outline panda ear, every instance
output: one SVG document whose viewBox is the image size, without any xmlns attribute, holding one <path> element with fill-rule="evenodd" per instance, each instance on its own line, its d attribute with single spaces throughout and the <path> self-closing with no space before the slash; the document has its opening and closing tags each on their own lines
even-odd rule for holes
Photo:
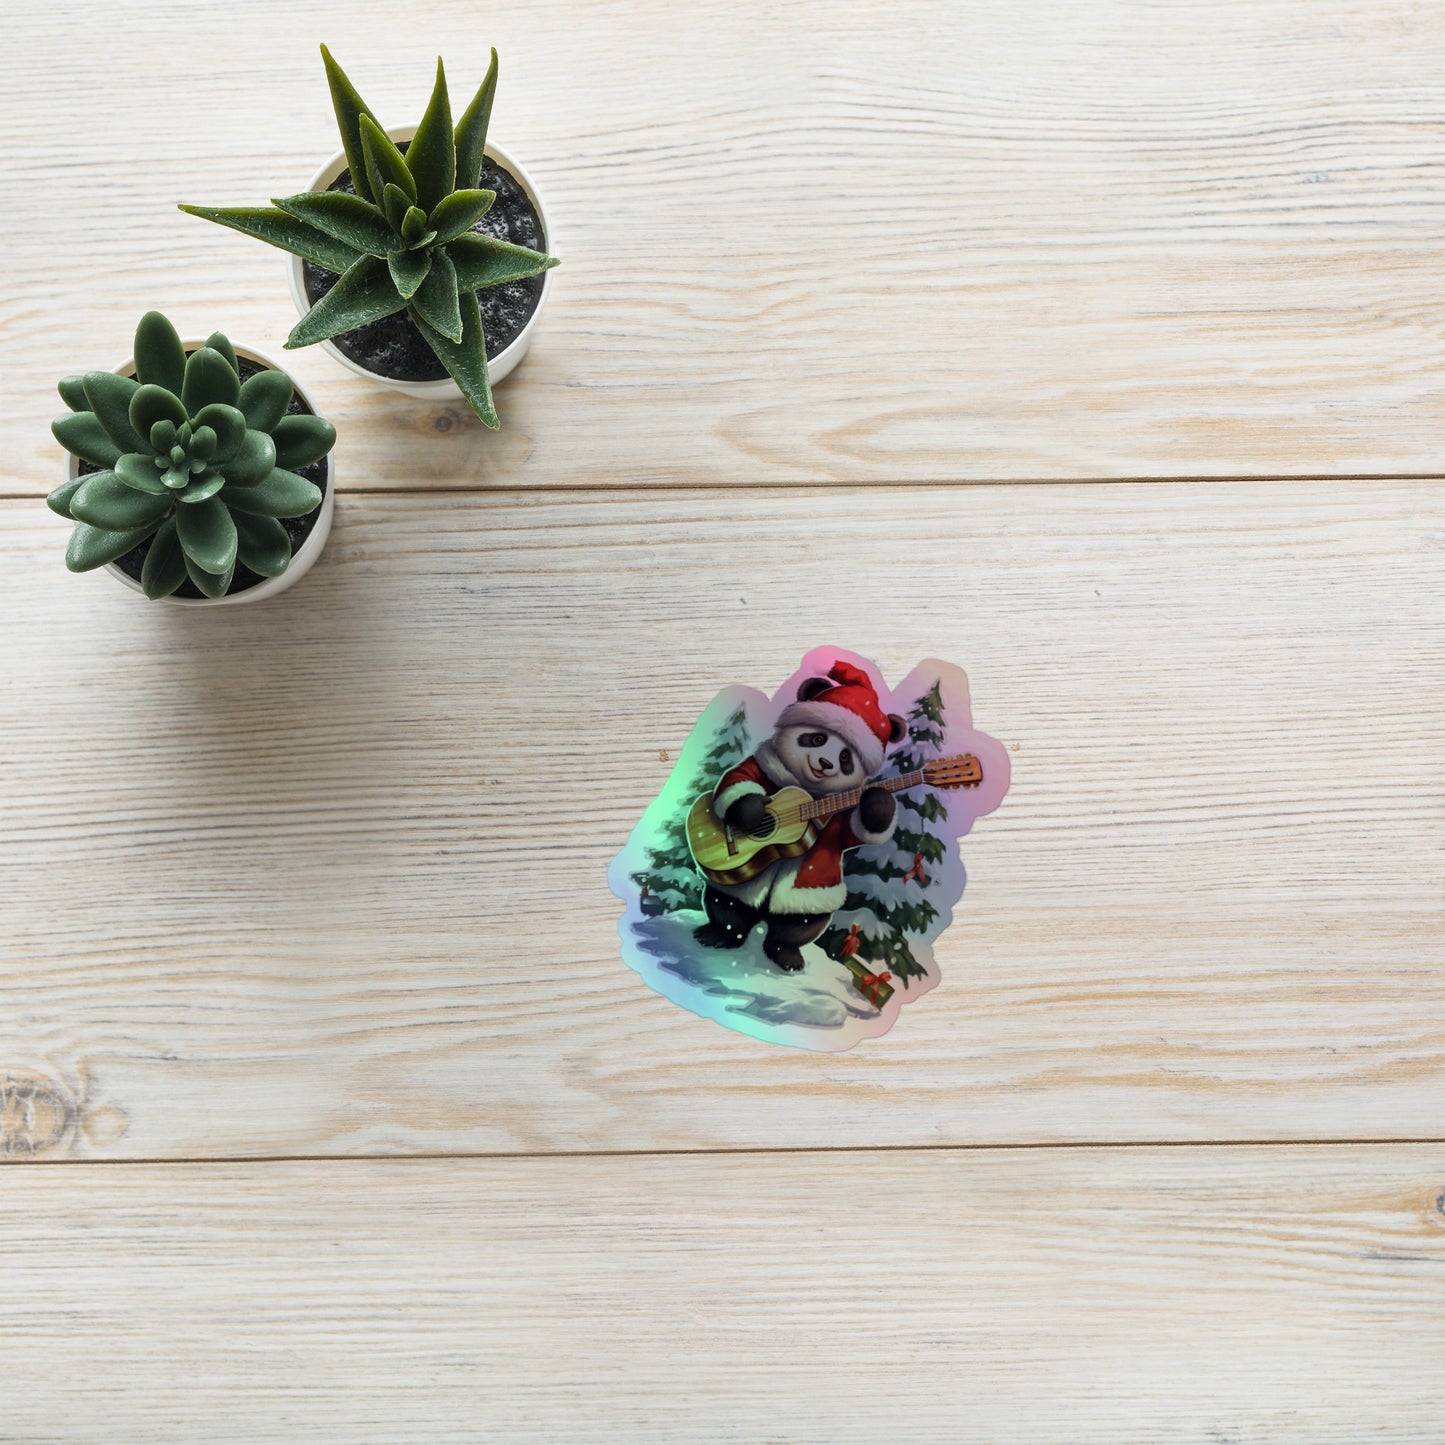
<svg viewBox="0 0 1445 1445">
<path fill-rule="evenodd" d="M 835 685 L 826 678 L 815 678 L 806 679 L 799 687 L 797 696 L 799 701 L 809 701 L 830 690 Z"/>
<path fill-rule="evenodd" d="M 904 718 L 896 714 L 887 714 L 890 726 L 890 745 L 896 744 L 902 741 L 906 735 L 907 727 Z"/>
</svg>

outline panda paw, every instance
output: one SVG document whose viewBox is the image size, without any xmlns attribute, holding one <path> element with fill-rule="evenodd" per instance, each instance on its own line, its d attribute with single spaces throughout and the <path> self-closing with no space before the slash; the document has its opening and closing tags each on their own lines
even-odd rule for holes
<svg viewBox="0 0 1445 1445">
<path fill-rule="evenodd" d="M 805 967 L 806 961 L 800 950 L 792 946 L 764 943 L 764 951 L 772 963 L 782 971 L 790 973 L 802 971 Z"/>
<path fill-rule="evenodd" d="M 896 810 L 896 804 L 893 795 L 884 787 L 870 787 L 864 791 L 858 805 L 859 819 L 868 833 L 879 834 L 887 831 L 893 822 Z"/>
</svg>

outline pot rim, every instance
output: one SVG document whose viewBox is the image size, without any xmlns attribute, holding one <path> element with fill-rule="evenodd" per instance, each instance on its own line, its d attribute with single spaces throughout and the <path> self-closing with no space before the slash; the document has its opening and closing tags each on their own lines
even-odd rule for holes
<svg viewBox="0 0 1445 1445">
<path fill-rule="evenodd" d="M 318 343 L 331 357 L 358 376 L 421 399 L 456 399 L 462 394 L 451 376 L 431 381 L 415 381 L 384 376 L 356 361 L 328 340 Z M 546 306 L 556 268 L 551 266 L 543 274 L 543 285 L 537 304 L 521 331 L 498 355 L 488 361 L 489 384 L 496 386 L 512 372 L 528 350 L 533 329 Z M 498 162 L 523 186 L 543 226 L 545 244 L 549 255 L 558 256 L 552 224 L 539 190 L 529 173 L 506 149 L 488 137 L 483 152 Z M 288 286 L 299 316 L 305 316 L 312 306 L 306 293 L 302 258 L 290 252 L 286 255 Z M 309 190 L 326 190 L 348 164 L 344 150 L 338 150 L 312 175 Z M 418 127 L 412 124 L 386 128 L 386 133 L 394 142 L 412 139 Z"/>
<path fill-rule="evenodd" d="M 216 598 L 169 597 L 148 600 L 174 606 L 195 608 L 245 604 L 273 597 L 297 581 L 308 572 L 323 548 L 330 530 L 334 508 L 336 471 L 333 451 L 324 458 L 327 464 L 326 488 L 316 522 L 282 574 L 264 579 L 252 587 Z M 264 352 L 232 340 L 238 358 L 244 358 L 266 369 L 284 372 L 316 416 L 321 414 L 310 391 L 282 365 Z M 132 590 L 144 596 L 141 584 L 112 561 L 103 568 Z M 67 451 L 67 481 L 74 481 L 79 475 L 80 459 Z M 132 376 L 135 370 L 135 361 L 132 355 L 111 370 L 115 375 Z M 183 337 L 182 344 L 188 353 L 205 345 L 206 337 Z"/>
</svg>

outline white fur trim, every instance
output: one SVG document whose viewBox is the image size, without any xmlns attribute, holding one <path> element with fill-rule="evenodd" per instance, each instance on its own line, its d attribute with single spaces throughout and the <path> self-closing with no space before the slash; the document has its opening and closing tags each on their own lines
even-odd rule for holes
<svg viewBox="0 0 1445 1445">
<path fill-rule="evenodd" d="M 831 913 L 842 907 L 846 900 L 847 892 L 846 884 L 842 882 L 830 887 L 797 887 L 795 881 L 801 860 L 796 860 L 795 866 L 788 868 L 780 867 L 773 883 L 767 906 L 771 912 L 785 914 Z"/>
<path fill-rule="evenodd" d="M 770 781 L 779 787 L 800 786 L 802 781 L 787 767 L 769 739 L 758 748 L 753 756 L 760 769 Z"/>
<path fill-rule="evenodd" d="M 748 780 L 741 780 L 715 794 L 713 802 L 714 811 L 719 818 L 723 817 L 731 806 L 742 798 L 749 795 L 766 795 L 766 791 L 761 784 Z"/>
<path fill-rule="evenodd" d="M 764 908 L 773 880 L 773 872 L 769 870 L 750 880 L 736 884 L 709 883 L 709 886 L 738 900 L 748 906 L 757 909 Z"/>
<path fill-rule="evenodd" d="M 860 808 L 855 808 L 850 816 L 850 823 L 854 834 L 866 844 L 879 845 L 889 842 L 893 836 L 897 826 L 897 815 L 896 810 L 887 828 L 880 832 L 870 832 L 863 823 Z"/>
<path fill-rule="evenodd" d="M 847 890 L 844 882 L 829 888 L 799 888 L 793 885 L 803 859 L 787 859 L 773 865 L 758 877 L 741 884 L 712 886 L 752 907 L 782 914 L 832 913 L 846 902 Z"/>
<path fill-rule="evenodd" d="M 778 720 L 778 727 L 812 725 L 829 731 L 842 738 L 857 754 L 864 773 L 873 774 L 881 766 L 885 751 L 884 746 L 858 715 L 846 707 L 820 699 L 798 700 L 786 707 Z"/>
</svg>

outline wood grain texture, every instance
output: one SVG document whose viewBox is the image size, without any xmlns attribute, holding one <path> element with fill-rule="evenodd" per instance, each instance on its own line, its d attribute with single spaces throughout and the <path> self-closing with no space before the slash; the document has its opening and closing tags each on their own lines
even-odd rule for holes
<svg viewBox="0 0 1445 1445">
<path fill-rule="evenodd" d="M 1433 1445 L 1445 1432 L 1438 1373 L 1439 1303 L 1445 1280 L 1445 1154 L 1439 1147 L 941 1152 L 183 1166 L 80 1166 L 0 1172 L 0 1231 L 7 1271 L 0 1311 L 0 1440 L 284 1441 L 731 1442 L 1014 1442 L 1349 1445 L 1372 1441 Z"/>
<path fill-rule="evenodd" d="M 9 228 L 0 312 L 7 405 L 0 419 L 0 489 L 35 494 L 54 486 L 59 462 L 48 432 L 57 377 L 123 358 L 138 314 L 158 304 L 191 333 L 221 327 L 274 352 L 294 321 L 276 252 L 175 212 L 175 202 L 253 203 L 300 188 L 337 145 L 315 45 L 328 39 L 387 121 L 415 119 L 441 49 L 459 91 L 476 80 L 492 42 L 505 62 L 494 127 L 545 187 L 564 264 L 530 358 L 500 393 L 504 432 L 493 437 L 455 407 L 419 407 L 352 377 L 317 351 L 295 354 L 295 369 L 342 430 L 351 489 L 782 484 L 859 481 L 1433 473 L 1439 469 L 1445 302 L 1441 298 L 1445 35 L 1436 6 L 1347 0 L 1132 0 L 914 3 L 698 4 L 680 12 L 659 0 L 416 3 L 400 25 L 390 0 L 253 0 L 241 12 L 159 0 L 104 6 L 14 0 L 7 8 L 0 137 L 34 222 Z"/>
<path fill-rule="evenodd" d="M 280 600 L 228 614 L 180 615 L 59 565 L 65 525 L 29 501 L 0 505 L 0 613 L 5 619 L 0 772 L 0 1079 L 42 1108 L 9 1107 L 11 1157 L 163 1157 L 395 1151 L 526 1151 L 1136 1140 L 1435 1137 L 1445 1094 L 1444 849 L 1445 501 L 1434 485 L 1281 483 L 585 495 L 343 497 L 330 547 L 313 574 Z M 970 668 L 976 723 L 1014 748 L 1012 794 L 963 844 L 970 889 L 939 950 L 944 986 L 908 1009 L 887 1039 L 829 1059 L 766 1046 L 696 1019 L 654 995 L 621 962 L 604 870 L 714 691 L 736 681 L 773 689 L 809 647 L 831 639 L 877 659 L 892 680 L 931 654 Z"/>
</svg>

